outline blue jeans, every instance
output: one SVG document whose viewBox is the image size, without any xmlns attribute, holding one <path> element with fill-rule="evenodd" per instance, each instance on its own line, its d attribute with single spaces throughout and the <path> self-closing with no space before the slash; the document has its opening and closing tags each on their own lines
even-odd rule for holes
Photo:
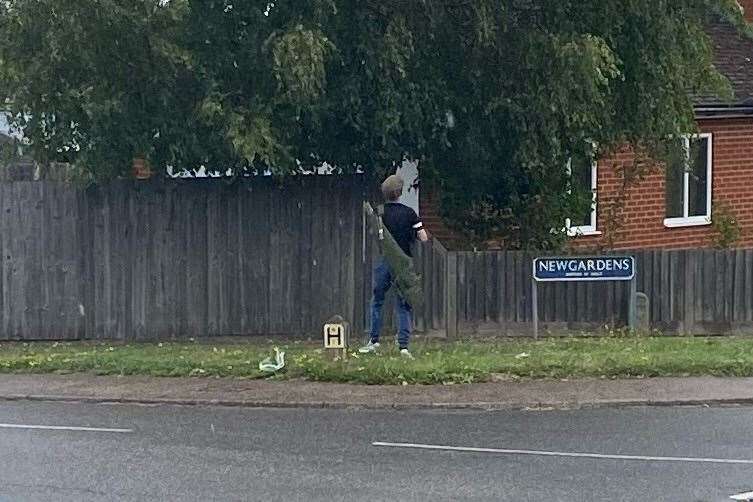
<svg viewBox="0 0 753 502">
<path fill-rule="evenodd" d="M 373 279 L 374 284 L 371 308 L 371 323 L 370 340 L 375 343 L 378 342 L 382 326 L 382 309 L 387 291 L 389 290 L 392 284 L 392 279 L 390 267 L 382 257 L 375 268 Z M 398 335 L 398 340 L 400 348 L 407 348 L 411 334 L 412 316 L 412 308 L 403 298 L 398 295 L 396 308 L 399 328 Z"/>
</svg>

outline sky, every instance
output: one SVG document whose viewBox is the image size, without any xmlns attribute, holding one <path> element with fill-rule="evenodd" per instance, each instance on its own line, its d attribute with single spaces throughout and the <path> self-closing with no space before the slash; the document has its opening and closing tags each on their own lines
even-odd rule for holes
<svg viewBox="0 0 753 502">
<path fill-rule="evenodd" d="M 7 118 L 4 112 L 0 112 L 0 134 L 8 136 L 12 136 L 21 139 L 21 135 L 16 132 L 11 133 Z"/>
</svg>

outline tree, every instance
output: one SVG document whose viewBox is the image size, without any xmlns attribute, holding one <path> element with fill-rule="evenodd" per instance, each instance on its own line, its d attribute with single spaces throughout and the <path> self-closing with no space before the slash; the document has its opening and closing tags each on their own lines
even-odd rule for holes
<svg viewBox="0 0 753 502">
<path fill-rule="evenodd" d="M 326 162 L 379 175 L 405 156 L 422 159 L 423 177 L 433 178 L 442 190 L 444 216 L 479 241 L 498 236 L 514 247 L 552 248 L 561 244 L 563 219 L 588 207 L 590 195 L 568 184 L 567 159 L 584 145 L 597 144 L 598 154 L 628 143 L 650 152 L 657 150 L 658 139 L 694 130 L 692 94 L 729 92 L 722 77 L 713 68 L 710 44 L 703 25 L 719 15 L 747 30 L 734 0 L 264 0 L 8 0 L 0 4 L 0 99 L 6 101 L 17 126 L 22 127 L 37 157 L 66 157 L 101 179 L 123 174 L 135 155 L 146 155 L 154 165 L 234 167 L 238 170 L 268 168 L 284 173 Z"/>
</svg>

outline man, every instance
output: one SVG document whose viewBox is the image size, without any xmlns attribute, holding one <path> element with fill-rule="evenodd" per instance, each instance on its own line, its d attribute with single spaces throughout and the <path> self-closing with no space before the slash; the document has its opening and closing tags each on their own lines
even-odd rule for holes
<svg viewBox="0 0 753 502">
<path fill-rule="evenodd" d="M 417 239 L 423 242 L 428 241 L 428 235 L 414 210 L 398 202 L 403 192 L 404 180 L 396 175 L 391 175 L 382 183 L 381 190 L 386 202 L 384 206 L 383 222 L 386 229 L 392 236 L 400 248 L 408 257 L 412 256 L 411 246 Z M 394 274 L 384 257 L 381 257 L 374 271 L 373 280 L 374 284 L 371 308 L 371 322 L 370 339 L 367 345 L 359 349 L 359 353 L 375 353 L 379 347 L 379 340 L 382 324 L 382 309 L 386 293 L 391 287 Z M 397 313 L 398 317 L 398 341 L 401 356 L 411 359 L 413 358 L 408 349 L 412 323 L 412 306 L 398 293 Z"/>
</svg>

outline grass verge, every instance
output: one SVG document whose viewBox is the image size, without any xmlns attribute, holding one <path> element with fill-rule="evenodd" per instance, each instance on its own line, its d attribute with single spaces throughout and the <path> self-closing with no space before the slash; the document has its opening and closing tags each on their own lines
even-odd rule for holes
<svg viewBox="0 0 753 502">
<path fill-rule="evenodd" d="M 103 375 L 139 375 L 169 377 L 230 377 L 286 379 L 303 378 L 318 381 L 345 382 L 368 384 L 454 384 L 488 381 L 496 377 L 509 378 L 641 377 L 662 376 L 753 376 L 753 337 L 696 338 L 654 337 L 610 337 L 606 338 L 564 338 L 541 340 L 469 340 L 453 342 L 419 342 L 413 345 L 414 361 L 407 361 L 401 358 L 391 343 L 383 343 L 383 352 L 377 355 L 352 355 L 345 361 L 331 361 L 315 345 L 299 342 L 277 343 L 286 353 L 286 368 L 278 374 L 270 376 L 259 371 L 258 361 L 272 354 L 273 342 L 252 342 L 215 345 L 195 342 L 175 343 L 116 344 L 79 342 L 61 343 L 0 343 L 0 373 L 93 373 Z"/>
</svg>

